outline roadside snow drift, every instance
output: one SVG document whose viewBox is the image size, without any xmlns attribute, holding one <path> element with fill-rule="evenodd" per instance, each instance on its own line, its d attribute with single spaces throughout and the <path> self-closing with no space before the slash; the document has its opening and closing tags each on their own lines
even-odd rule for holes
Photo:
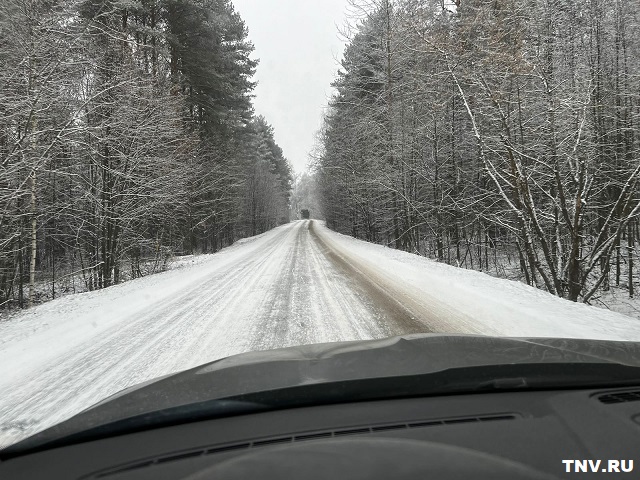
<svg viewBox="0 0 640 480">
<path fill-rule="evenodd" d="M 493 277 L 480 272 L 458 268 L 409 253 L 361 241 L 329 230 L 320 222 L 315 221 L 313 228 L 328 246 L 357 266 L 368 272 L 372 278 L 379 278 L 397 293 L 399 302 L 408 299 L 412 304 L 438 318 L 443 331 L 517 337 L 558 337 L 640 341 L 640 320 L 607 310 L 565 300 L 522 283 Z"/>
</svg>

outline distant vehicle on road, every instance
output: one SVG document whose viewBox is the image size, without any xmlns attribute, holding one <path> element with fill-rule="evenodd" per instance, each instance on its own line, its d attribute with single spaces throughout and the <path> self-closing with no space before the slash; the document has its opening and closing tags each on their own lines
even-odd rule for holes
<svg viewBox="0 0 640 480">
<path fill-rule="evenodd" d="M 301 212 L 302 219 L 310 219 L 310 211 L 307 209 L 302 209 Z"/>
</svg>

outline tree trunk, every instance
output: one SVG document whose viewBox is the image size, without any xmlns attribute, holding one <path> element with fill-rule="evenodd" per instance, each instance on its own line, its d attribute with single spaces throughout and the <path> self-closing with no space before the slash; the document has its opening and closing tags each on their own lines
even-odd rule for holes
<svg viewBox="0 0 640 480">
<path fill-rule="evenodd" d="M 30 180 L 31 197 L 30 202 L 31 227 L 30 244 L 31 252 L 30 256 L 29 277 L 29 290 L 28 303 L 29 307 L 33 306 L 35 295 L 35 275 L 37 251 L 37 223 L 36 200 L 36 172 L 34 168 L 31 173 Z"/>
<path fill-rule="evenodd" d="M 627 253 L 628 251 L 628 286 L 629 296 L 632 297 L 634 296 L 634 285 L 633 281 L 634 265 L 635 236 L 634 227 L 634 221 L 630 221 L 628 224 Z"/>
</svg>

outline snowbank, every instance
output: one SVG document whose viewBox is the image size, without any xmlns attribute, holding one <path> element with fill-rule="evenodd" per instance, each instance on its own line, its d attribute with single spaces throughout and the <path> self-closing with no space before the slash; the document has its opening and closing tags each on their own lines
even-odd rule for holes
<svg viewBox="0 0 640 480">
<path fill-rule="evenodd" d="M 558 337 L 640 341 L 640 321 L 621 314 L 587 305 L 568 301 L 519 282 L 496 278 L 480 272 L 458 268 L 409 253 L 362 241 L 331 231 L 322 222 L 315 220 L 314 227 L 316 232 L 330 248 L 364 268 L 390 280 L 394 288 L 406 294 L 414 302 L 426 308 L 439 311 L 445 328 L 453 332 L 474 333 L 502 336 L 527 337 Z"/>
</svg>

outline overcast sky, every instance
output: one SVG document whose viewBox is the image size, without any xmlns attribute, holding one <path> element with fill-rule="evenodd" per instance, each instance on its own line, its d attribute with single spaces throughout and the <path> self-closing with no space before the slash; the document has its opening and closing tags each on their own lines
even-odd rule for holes
<svg viewBox="0 0 640 480">
<path fill-rule="evenodd" d="M 316 133 L 320 128 L 323 109 L 331 92 L 330 84 L 333 80 L 345 45 L 338 32 L 338 27 L 343 26 L 348 0 L 231 0 L 247 26 L 250 39 L 255 47 L 253 58 L 260 60 L 254 80 L 258 81 L 254 102 L 256 113 L 264 115 L 275 131 L 275 138 L 297 173 L 304 171 L 308 162 L 308 155 L 314 145 Z"/>
</svg>

